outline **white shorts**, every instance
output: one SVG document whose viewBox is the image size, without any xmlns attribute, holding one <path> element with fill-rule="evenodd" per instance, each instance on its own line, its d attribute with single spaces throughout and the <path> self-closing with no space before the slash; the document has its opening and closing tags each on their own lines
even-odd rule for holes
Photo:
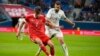
<svg viewBox="0 0 100 56">
<path fill-rule="evenodd" d="M 24 24 L 21 29 L 21 32 L 25 32 L 25 24 Z M 20 23 L 17 30 L 18 32 L 19 30 Z"/>
<path fill-rule="evenodd" d="M 23 26 L 21 30 L 21 32 L 25 32 L 25 27 Z"/>
<path fill-rule="evenodd" d="M 46 29 L 45 34 L 50 37 L 55 34 L 55 37 L 59 38 L 63 38 L 63 34 L 61 30 L 59 29 L 52 29 L 46 26 Z"/>
</svg>

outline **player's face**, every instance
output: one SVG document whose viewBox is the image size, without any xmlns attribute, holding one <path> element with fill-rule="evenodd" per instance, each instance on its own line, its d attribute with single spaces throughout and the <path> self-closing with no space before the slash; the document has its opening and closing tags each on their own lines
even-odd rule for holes
<svg viewBox="0 0 100 56">
<path fill-rule="evenodd" d="M 21 18 L 24 18 L 24 16 L 21 16 Z"/>
<path fill-rule="evenodd" d="M 37 15 L 41 13 L 41 10 L 35 10 L 35 14 L 37 14 Z"/>
<path fill-rule="evenodd" d="M 22 13 L 21 18 L 24 18 L 25 15 L 23 14 Z"/>
<path fill-rule="evenodd" d="M 56 4 L 55 5 L 55 11 L 58 12 L 60 10 L 61 6 L 62 5 Z"/>
</svg>

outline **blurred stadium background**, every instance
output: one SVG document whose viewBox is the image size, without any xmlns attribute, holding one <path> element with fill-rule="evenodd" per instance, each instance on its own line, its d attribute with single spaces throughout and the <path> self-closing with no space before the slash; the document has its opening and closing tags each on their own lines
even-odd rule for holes
<svg viewBox="0 0 100 56">
<path fill-rule="evenodd" d="M 65 34 L 64 39 L 67 45 L 68 45 L 69 51 L 69 55 L 72 56 L 99 56 L 100 54 L 100 0 L 60 0 L 62 4 L 62 11 L 63 9 L 65 13 L 68 18 L 76 23 L 76 26 L 78 26 L 77 30 L 72 30 L 72 28 L 68 23 L 67 25 L 64 21 L 60 21 L 60 24 L 63 25 L 64 25 L 64 29 L 62 29 L 63 33 Z M 21 41 L 17 40 L 16 39 L 16 35 L 14 29 L 15 25 L 17 24 L 18 20 L 21 16 L 21 14 L 25 14 L 25 15 L 29 14 L 34 13 L 33 10 L 35 6 L 41 6 L 42 8 L 44 13 L 46 14 L 50 7 L 51 8 L 52 8 L 56 0 L 0 0 L 0 56 L 34 56 L 36 52 L 38 49 L 37 45 L 33 44 L 29 39 L 28 36 L 25 36 L 24 40 Z M 56 51 L 56 55 L 54 56 L 64 56 L 60 46 L 57 40 L 57 39 L 54 38 L 53 41 L 55 45 Z M 45 55 L 42 52 L 41 56 Z"/>
</svg>

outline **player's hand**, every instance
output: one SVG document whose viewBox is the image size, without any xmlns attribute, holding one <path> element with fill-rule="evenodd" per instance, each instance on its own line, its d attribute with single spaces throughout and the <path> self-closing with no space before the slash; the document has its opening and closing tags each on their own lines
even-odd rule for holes
<svg viewBox="0 0 100 56">
<path fill-rule="evenodd" d="M 60 28 L 57 26 L 51 26 L 50 28 L 52 29 L 56 28 Z"/>
<path fill-rule="evenodd" d="M 72 27 L 73 29 L 77 29 L 78 28 L 75 23 L 74 23 Z"/>
<path fill-rule="evenodd" d="M 63 28 L 65 27 L 62 25 L 58 27 Z"/>
<path fill-rule="evenodd" d="M 65 26 L 62 25 L 58 26 L 58 28 L 65 28 L 63 27 Z"/>
<path fill-rule="evenodd" d="M 77 24 L 73 23 L 72 27 L 73 29 L 76 25 Z"/>
</svg>

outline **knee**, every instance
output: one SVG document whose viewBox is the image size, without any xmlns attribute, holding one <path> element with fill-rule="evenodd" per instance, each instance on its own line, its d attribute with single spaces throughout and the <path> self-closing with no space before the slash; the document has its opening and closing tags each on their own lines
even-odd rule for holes
<svg viewBox="0 0 100 56">
<path fill-rule="evenodd" d="M 58 38 L 58 39 L 60 43 L 60 44 L 64 44 L 64 42 L 63 38 Z"/>
<path fill-rule="evenodd" d="M 34 43 L 38 44 L 39 46 L 43 45 L 42 41 L 38 38 L 37 37 L 34 41 Z"/>
<path fill-rule="evenodd" d="M 54 44 L 50 41 L 48 44 L 51 48 L 54 48 Z"/>
<path fill-rule="evenodd" d="M 54 48 L 54 44 L 52 42 L 50 45 L 51 48 Z"/>
</svg>

